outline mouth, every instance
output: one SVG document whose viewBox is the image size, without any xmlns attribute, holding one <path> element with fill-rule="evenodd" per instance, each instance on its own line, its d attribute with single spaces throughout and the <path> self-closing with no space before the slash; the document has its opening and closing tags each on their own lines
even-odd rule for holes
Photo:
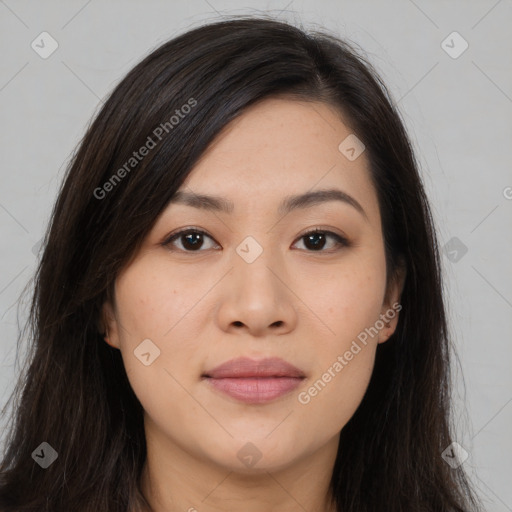
<svg viewBox="0 0 512 512">
<path fill-rule="evenodd" d="M 249 404 L 260 404 L 267 403 L 289 393 L 299 386 L 305 377 L 304 373 L 298 368 L 279 358 L 269 358 L 257 361 L 247 358 L 239 358 L 225 362 L 215 368 L 204 373 L 201 377 L 217 391 L 238 401 Z"/>
</svg>

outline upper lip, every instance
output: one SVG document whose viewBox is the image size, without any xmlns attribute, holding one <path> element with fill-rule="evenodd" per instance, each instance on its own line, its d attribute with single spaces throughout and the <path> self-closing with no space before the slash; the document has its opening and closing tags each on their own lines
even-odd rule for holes
<svg viewBox="0 0 512 512">
<path fill-rule="evenodd" d="M 258 360 L 254 360 L 246 357 L 242 357 L 227 361 L 212 369 L 204 373 L 202 377 L 216 378 L 214 379 L 227 378 L 241 378 L 264 377 L 290 377 L 301 378 L 305 377 L 304 373 L 299 369 L 291 364 L 280 358 L 275 357 Z"/>
</svg>

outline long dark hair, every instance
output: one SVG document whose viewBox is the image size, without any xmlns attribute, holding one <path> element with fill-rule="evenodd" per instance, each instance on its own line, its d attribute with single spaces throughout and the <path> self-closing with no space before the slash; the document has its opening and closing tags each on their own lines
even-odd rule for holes
<svg viewBox="0 0 512 512">
<path fill-rule="evenodd" d="M 407 270 L 399 322 L 394 335 L 377 349 L 374 372 L 363 401 L 342 432 L 331 484 L 338 510 L 346 512 L 408 511 L 476 511 L 478 506 L 461 467 L 453 470 L 440 456 L 452 441 L 450 429 L 450 343 L 443 299 L 439 255 L 432 216 L 407 134 L 389 93 L 370 64 L 353 46 L 324 31 L 307 31 L 265 16 L 241 16 L 195 28 L 155 49 L 120 82 L 92 122 L 71 161 L 52 213 L 34 283 L 34 290 L 28 323 L 31 345 L 26 367 L 9 402 L 16 398 L 0 474 L 0 509 L 6 512 L 23 511 L 126 512 L 146 504 L 139 484 L 146 453 L 142 406 L 131 389 L 119 351 L 106 344 L 101 333 L 101 306 L 107 298 L 113 300 L 113 284 L 121 269 L 128 264 L 156 220 L 212 140 L 226 124 L 259 99 L 278 96 L 325 103 L 336 108 L 365 145 L 380 206 L 389 281 L 396 276 L 401 263 Z M 44 470 L 31 455 L 45 441 L 58 452 L 58 460 Z M 141 147 L 151 147 L 150 138 L 154 144 L 143 158 L 133 156 Z"/>
</svg>

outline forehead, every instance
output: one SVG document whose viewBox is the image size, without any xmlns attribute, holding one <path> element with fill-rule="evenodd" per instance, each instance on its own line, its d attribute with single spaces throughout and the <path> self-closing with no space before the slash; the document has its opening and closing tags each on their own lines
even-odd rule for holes
<svg viewBox="0 0 512 512">
<path fill-rule="evenodd" d="M 356 199 L 370 215 L 376 215 L 377 200 L 370 176 L 365 152 L 351 162 L 339 148 L 340 144 L 352 134 L 351 128 L 344 123 L 339 112 L 324 103 L 272 98 L 263 100 L 250 107 L 223 129 L 206 150 L 179 190 L 186 192 L 226 197 L 233 205 L 232 209 L 235 213 L 249 206 L 282 205 L 283 196 L 302 194 L 308 191 L 337 188 Z"/>
</svg>

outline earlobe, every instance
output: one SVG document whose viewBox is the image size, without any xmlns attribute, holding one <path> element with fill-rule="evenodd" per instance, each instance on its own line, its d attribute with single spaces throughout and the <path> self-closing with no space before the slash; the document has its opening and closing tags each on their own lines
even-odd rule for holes
<svg viewBox="0 0 512 512">
<path fill-rule="evenodd" d="M 382 343 L 388 340 L 394 333 L 398 323 L 399 313 L 402 308 L 400 301 L 404 286 L 407 272 L 405 262 L 401 262 L 394 275 L 390 287 L 386 291 L 383 307 L 380 317 L 384 324 L 382 329 L 379 330 L 379 334 L 378 343 Z"/>
<path fill-rule="evenodd" d="M 390 326 L 386 324 L 386 327 L 379 332 L 379 336 L 378 343 L 383 343 L 387 341 L 394 333 L 394 329 Z"/>
<path fill-rule="evenodd" d="M 405 260 L 401 258 L 395 270 L 391 280 L 389 288 L 386 292 L 385 302 L 390 306 L 400 301 L 401 296 L 404 288 L 407 274 L 407 266 Z"/>
<path fill-rule="evenodd" d="M 113 347 L 115 346 L 110 342 L 108 328 L 107 328 L 103 334 L 103 338 L 106 343 L 114 348 L 118 348 L 117 347 Z"/>
<path fill-rule="evenodd" d="M 113 309 L 109 301 L 106 301 L 103 305 L 101 311 L 101 320 L 99 330 L 105 342 L 112 347 L 118 349 L 119 347 L 117 332 L 116 322 L 114 314 Z"/>
</svg>

